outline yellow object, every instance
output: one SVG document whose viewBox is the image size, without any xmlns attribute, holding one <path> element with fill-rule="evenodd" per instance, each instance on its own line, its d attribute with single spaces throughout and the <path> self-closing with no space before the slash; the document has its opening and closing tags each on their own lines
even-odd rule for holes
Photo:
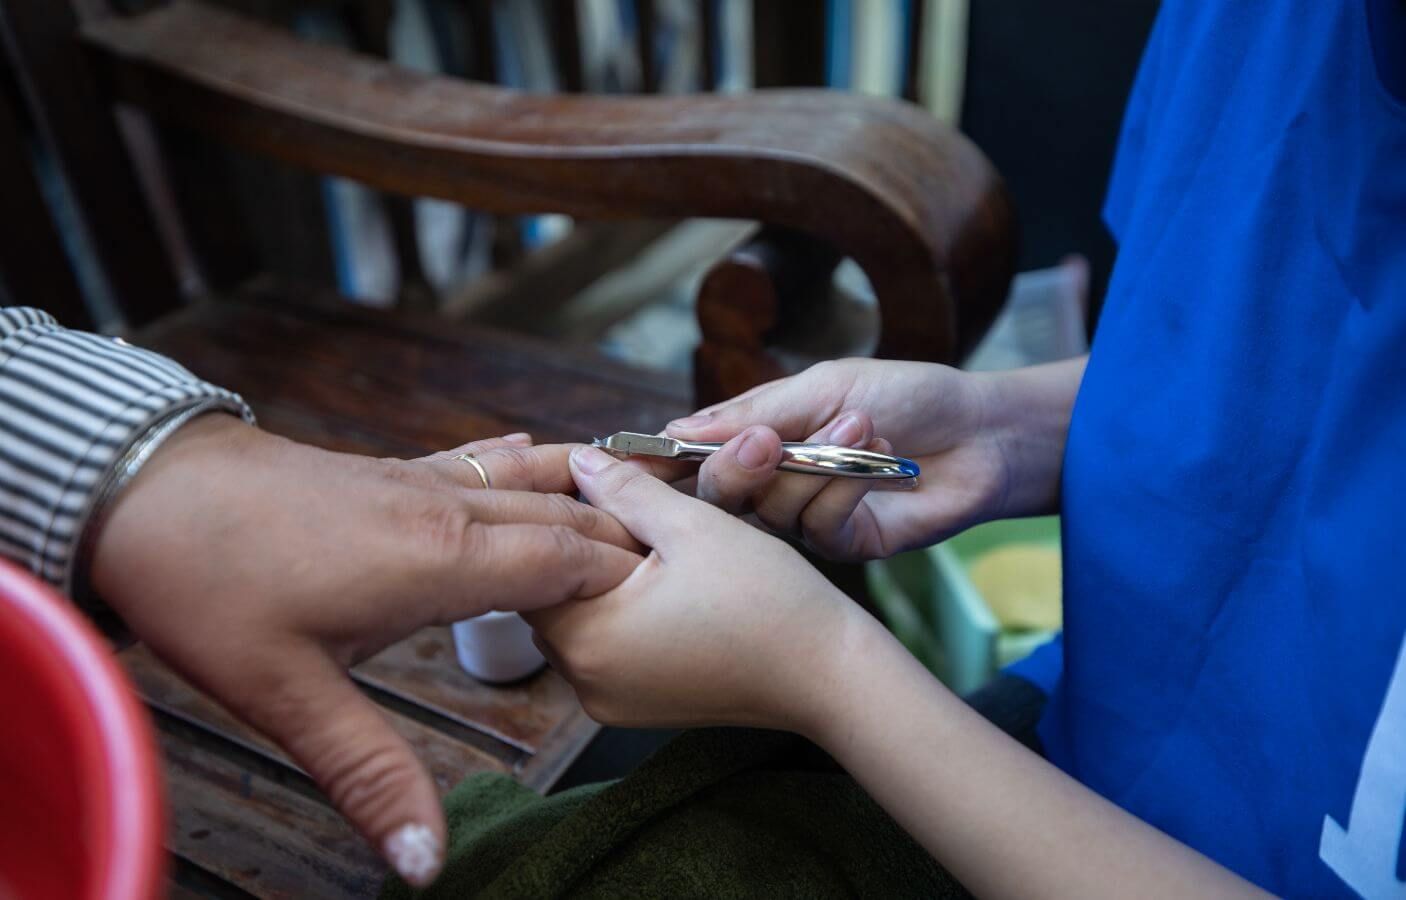
<svg viewBox="0 0 1406 900">
<path fill-rule="evenodd" d="M 988 605 L 1004 630 L 1055 630 L 1060 628 L 1062 619 L 1061 600 L 1061 560 L 1059 548 L 1047 544 L 1015 543 L 994 548 L 979 555 L 971 562 L 968 572 L 969 579 Z"/>
</svg>

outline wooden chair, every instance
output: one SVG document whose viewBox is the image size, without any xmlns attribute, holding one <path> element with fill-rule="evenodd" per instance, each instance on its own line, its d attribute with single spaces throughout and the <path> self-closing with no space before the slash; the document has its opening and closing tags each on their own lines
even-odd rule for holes
<svg viewBox="0 0 1406 900">
<path fill-rule="evenodd" d="M 420 311 L 437 310 L 453 317 L 531 332 L 539 317 L 551 317 L 582 290 L 666 234 L 673 222 L 645 221 L 583 223 L 543 252 L 527 252 L 519 216 L 496 217 L 468 209 L 460 224 L 475 232 L 487 228 L 492 236 L 491 271 L 485 276 L 435 289 L 420 262 L 420 234 L 412 199 L 390 193 L 377 196 L 391 238 L 388 250 L 398 275 L 394 299 L 396 307 Z M 196 237 L 211 286 L 219 290 L 247 277 L 259 254 L 268 257 L 284 271 L 313 276 L 330 287 L 335 280 L 330 227 L 323 227 L 324 189 L 316 175 L 261 167 L 220 149 L 176 126 L 158 124 L 156 130 L 178 177 L 199 180 L 236 174 L 251 180 L 278 178 L 281 196 L 275 201 L 246 196 L 238 198 L 247 218 L 260 221 L 258 234 L 238 234 L 228 225 L 228 197 L 209 198 L 206 190 L 184 199 L 187 219 L 211 220 L 210 209 L 226 212 L 220 233 Z M 499 83 L 501 74 L 494 34 L 505 9 L 489 0 L 419 0 L 432 32 L 431 57 L 445 72 L 486 84 Z M 387 60 L 391 54 L 390 30 L 396 7 L 395 0 L 218 0 L 218 5 L 292 30 L 306 13 L 343 34 L 355 49 Z M 575 0 L 546 4 L 543 24 L 551 70 L 561 91 L 577 94 L 589 88 L 585 66 L 586 40 Z M 654 51 L 658 24 L 653 0 L 632 0 L 638 81 L 632 86 L 641 93 L 658 93 L 661 81 Z M 703 35 L 716 35 L 717 4 L 699 1 Z M 706 71 L 699 87 L 709 90 L 717 81 Z M 269 254 L 270 242 L 281 242 L 290 251 Z"/>
<path fill-rule="evenodd" d="M 417 226 L 410 198 L 384 194 L 379 197 L 392 240 L 388 249 L 399 273 L 396 301 L 401 308 L 437 310 L 454 317 L 539 334 L 586 288 L 647 249 L 675 225 L 669 221 L 583 222 L 544 251 L 526 252 L 517 217 L 495 217 L 472 211 L 473 231 L 489 228 L 494 238 L 490 274 L 436 291 L 421 266 Z M 227 210 L 229 197 L 206 199 L 209 189 L 183 192 L 187 220 L 225 220 L 217 234 L 200 248 L 216 290 L 249 275 L 255 248 L 284 271 L 333 283 L 330 229 L 322 228 L 323 192 L 316 176 L 264 167 L 247 178 L 280 181 L 277 206 L 246 196 L 238 199 L 261 224 L 255 236 L 235 236 L 226 215 L 209 215 L 209 209 Z M 751 67 L 758 87 L 819 86 L 825 83 L 826 4 L 821 0 L 754 3 L 750 16 L 753 39 Z M 483 83 L 498 83 L 502 72 L 493 35 L 507 10 L 490 0 L 417 0 L 432 29 L 431 56 L 446 72 Z M 293 29 L 301 14 L 316 12 L 322 22 L 337 26 L 356 49 L 388 59 L 390 26 L 396 6 L 394 0 L 216 0 L 218 5 Z M 558 88 L 571 94 L 594 89 L 583 62 L 589 49 L 577 0 L 555 0 L 541 5 L 545 55 Z M 628 0 L 636 79 L 613 84 L 611 89 L 653 94 L 661 89 L 658 0 Z M 716 0 L 692 0 L 699 66 L 695 90 L 712 91 L 720 86 L 722 14 Z M 161 141 L 170 151 L 167 162 L 188 180 L 203 165 L 239 170 L 248 160 L 235 161 L 177 127 L 157 125 Z M 924 23 L 935 0 L 912 0 L 899 50 L 903 98 L 917 101 L 919 73 L 924 58 L 937 50 L 922 46 Z M 584 339 L 632 307 L 630 299 L 575 323 Z M 270 242 L 290 249 L 270 255 Z"/>
<path fill-rule="evenodd" d="M 880 302 L 880 356 L 947 361 L 981 335 L 1004 297 L 1013 264 L 1012 213 L 998 176 L 969 142 L 908 105 L 812 91 L 775 91 L 741 97 L 539 97 L 396 69 L 373 58 L 301 43 L 285 32 L 191 1 L 124 18 L 52 1 L 0 0 L 10 85 L 0 84 L 0 279 L 13 302 L 50 307 L 71 325 L 89 325 L 76 277 L 30 168 L 31 123 L 63 171 L 94 257 L 127 323 L 126 335 L 250 399 L 265 428 L 323 446 L 373 455 L 413 455 L 483 436 L 528 429 L 541 440 L 577 440 L 619 429 L 651 431 L 700 404 L 725 398 L 782 371 L 780 345 L 815 314 L 811 303 L 839 257 L 850 256 L 867 272 Z M 399 196 L 436 196 L 502 215 L 561 212 L 588 219 L 719 217 L 756 220 L 760 231 L 709 273 L 698 299 L 701 329 L 691 396 L 686 385 L 582 353 L 430 317 L 376 312 L 260 275 L 214 297 L 184 303 L 153 205 L 187 208 L 138 179 L 119 118 L 144 115 L 298 167 L 346 176 Z M 383 868 L 286 757 L 136 647 L 122 654 L 155 715 L 167 761 L 176 896 L 365 896 L 374 893 Z M 432 628 L 359 666 L 354 676 L 419 751 L 444 789 L 472 771 L 500 770 L 545 791 L 596 732 L 564 682 L 550 671 L 509 689 L 481 686 L 457 670 L 447 632 Z"/>
</svg>

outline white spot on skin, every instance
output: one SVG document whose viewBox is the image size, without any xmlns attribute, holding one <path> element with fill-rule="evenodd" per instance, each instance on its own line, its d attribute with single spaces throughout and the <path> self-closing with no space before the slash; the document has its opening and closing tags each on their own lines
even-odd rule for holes
<svg viewBox="0 0 1406 900">
<path fill-rule="evenodd" d="M 391 834 L 386 840 L 384 846 L 385 856 L 403 879 L 412 885 L 422 888 L 431 882 L 441 866 L 441 849 L 439 841 L 427 826 L 420 824 L 407 824 Z"/>
</svg>

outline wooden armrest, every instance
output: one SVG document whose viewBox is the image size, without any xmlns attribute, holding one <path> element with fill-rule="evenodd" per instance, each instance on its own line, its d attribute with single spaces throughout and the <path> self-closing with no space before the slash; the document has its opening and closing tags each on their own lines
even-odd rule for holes
<svg viewBox="0 0 1406 900">
<path fill-rule="evenodd" d="M 1013 267 L 1012 211 L 1001 181 L 984 156 L 963 136 L 907 103 L 821 91 L 769 91 L 739 96 L 631 97 L 532 95 L 418 73 L 342 50 L 303 42 L 286 32 L 198 3 L 181 1 L 138 16 L 86 22 L 81 33 L 117 98 L 237 146 L 316 170 L 344 175 L 388 191 L 441 198 L 500 213 L 560 212 L 587 218 L 650 218 L 717 217 L 751 219 L 807 234 L 856 259 L 871 280 L 881 307 L 880 356 L 942 360 L 975 340 L 1003 301 Z"/>
</svg>

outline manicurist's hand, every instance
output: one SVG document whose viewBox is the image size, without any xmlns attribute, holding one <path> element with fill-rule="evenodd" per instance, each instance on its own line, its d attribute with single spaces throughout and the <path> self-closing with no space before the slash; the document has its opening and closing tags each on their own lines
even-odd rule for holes
<svg viewBox="0 0 1406 900">
<path fill-rule="evenodd" d="M 575 687 L 584 707 L 594 718 L 612 725 L 681 726 L 732 724 L 805 730 L 806 714 L 817 694 L 828 690 L 815 663 L 842 646 L 855 620 L 869 618 L 782 541 L 678 491 L 649 474 L 593 448 L 580 447 L 571 454 L 572 470 L 582 494 L 593 506 L 616 517 L 653 551 L 625 581 L 602 596 L 528 613 L 545 654 Z"/>
<path fill-rule="evenodd" d="M 1057 503 L 1059 477 L 1071 406 L 1083 371 L 1084 359 L 998 374 L 971 374 L 938 364 L 854 359 L 819 364 L 798 375 L 772 382 L 668 426 L 667 435 L 693 441 L 728 441 L 724 448 L 705 462 L 699 473 L 698 496 L 732 512 L 752 510 L 772 530 L 801 537 L 818 553 L 836 559 L 873 559 L 934 542 L 984 520 L 1053 511 Z M 821 441 L 912 457 L 923 469 L 918 489 L 910 492 L 879 490 L 872 481 L 777 472 L 782 441 Z M 653 471 L 672 474 L 671 470 L 656 464 Z"/>
<path fill-rule="evenodd" d="M 93 586 L 143 641 L 181 673 L 285 748 L 409 882 L 424 885 L 441 866 L 445 823 L 436 790 L 408 745 L 346 675 L 346 668 L 426 625 L 448 623 L 492 610 L 529 610 L 609 591 L 639 564 L 638 546 L 616 520 L 559 492 L 573 490 L 564 446 L 531 447 L 527 435 L 484 441 L 418 461 L 381 460 L 329 452 L 272 436 L 229 416 L 199 418 L 169 439 L 119 498 L 98 538 L 92 570 Z M 476 468 L 451 456 L 467 450 L 481 462 L 495 489 L 485 491 Z"/>
</svg>

